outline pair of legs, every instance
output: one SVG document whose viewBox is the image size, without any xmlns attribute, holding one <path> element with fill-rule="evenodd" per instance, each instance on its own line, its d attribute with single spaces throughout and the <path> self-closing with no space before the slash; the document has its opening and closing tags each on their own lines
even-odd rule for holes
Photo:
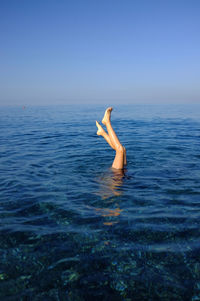
<svg viewBox="0 0 200 301">
<path fill-rule="evenodd" d="M 97 129 L 98 127 L 97 135 L 104 137 L 104 138 L 107 142 L 116 152 L 115 158 L 113 162 L 112 167 L 116 169 L 123 169 L 125 164 L 126 164 L 126 151 L 125 149 L 120 142 L 118 138 L 111 125 L 111 121 L 110 120 L 112 108 L 110 106 L 105 112 L 104 116 L 102 120 L 102 123 L 106 126 L 108 134 L 96 120 Z"/>
</svg>

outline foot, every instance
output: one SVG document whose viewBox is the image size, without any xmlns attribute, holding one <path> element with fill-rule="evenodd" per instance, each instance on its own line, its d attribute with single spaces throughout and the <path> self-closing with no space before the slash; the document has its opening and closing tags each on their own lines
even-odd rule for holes
<svg viewBox="0 0 200 301">
<path fill-rule="evenodd" d="M 104 132 L 104 130 L 100 124 L 96 121 L 96 125 L 98 129 L 97 131 L 97 135 L 99 135 L 99 136 L 103 134 Z"/>
<path fill-rule="evenodd" d="M 113 109 L 114 108 L 110 107 L 106 109 L 104 116 L 102 120 L 102 122 L 105 126 L 106 124 L 106 123 L 110 121 L 111 112 Z"/>
</svg>

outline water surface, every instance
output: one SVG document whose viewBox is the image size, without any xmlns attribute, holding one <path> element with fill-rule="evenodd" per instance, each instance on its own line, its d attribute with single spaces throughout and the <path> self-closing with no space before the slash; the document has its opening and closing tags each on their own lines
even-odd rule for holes
<svg viewBox="0 0 200 301">
<path fill-rule="evenodd" d="M 153 105 L 136 105 L 132 106 L 116 106 L 112 118 L 113 125 L 122 143 L 126 146 L 128 165 L 124 172 L 116 172 L 110 168 L 115 154 L 102 138 L 96 135 L 95 119 L 101 121 L 105 107 L 86 106 L 80 107 L 71 106 L 49 107 L 3 107 L 0 112 L 0 259 L 0 300 L 67 300 L 71 301 L 96 300 L 116 301 L 145 300 L 200 300 L 200 106 L 194 105 L 165 106 Z"/>
</svg>

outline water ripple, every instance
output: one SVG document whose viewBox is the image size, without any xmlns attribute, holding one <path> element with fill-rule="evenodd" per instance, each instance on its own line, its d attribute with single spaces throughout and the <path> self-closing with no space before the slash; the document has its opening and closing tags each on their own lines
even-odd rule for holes
<svg viewBox="0 0 200 301">
<path fill-rule="evenodd" d="M 199 259 L 200 243 L 200 159 L 199 110 L 190 108 L 153 106 L 148 108 L 140 106 L 128 107 L 118 107 L 113 114 L 113 125 L 127 149 L 128 166 L 124 173 L 117 173 L 110 169 L 114 154 L 104 140 L 96 136 L 95 120 L 101 120 L 104 107 L 86 107 L 78 108 L 69 106 L 54 108 L 47 107 L 22 109 L 18 108 L 4 108 L 1 112 L 0 124 L 1 128 L 0 171 L 0 250 L 1 254 L 0 277 L 0 296 L 2 300 L 28 300 L 131 300 L 198 300 L 200 296 L 200 266 Z"/>
</svg>

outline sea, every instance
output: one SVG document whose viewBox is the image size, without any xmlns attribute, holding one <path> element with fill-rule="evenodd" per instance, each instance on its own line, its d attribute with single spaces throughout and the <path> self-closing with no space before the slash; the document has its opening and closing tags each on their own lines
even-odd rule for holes
<svg viewBox="0 0 200 301">
<path fill-rule="evenodd" d="M 115 105 L 111 117 L 113 127 L 127 152 L 127 164 L 124 170 L 115 170 L 111 168 L 115 153 L 102 137 L 97 136 L 95 121 L 101 122 L 106 105 L 88 105 L 0 107 L 0 300 L 5 301 L 51 301 L 160 301 L 200 300 L 200 105 L 196 104 L 155 104 Z"/>
</svg>

